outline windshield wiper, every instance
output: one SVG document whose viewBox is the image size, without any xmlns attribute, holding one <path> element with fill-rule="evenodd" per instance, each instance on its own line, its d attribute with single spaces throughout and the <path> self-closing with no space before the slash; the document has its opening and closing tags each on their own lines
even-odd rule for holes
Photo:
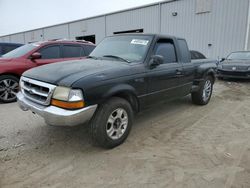
<svg viewBox="0 0 250 188">
<path fill-rule="evenodd" d="M 112 55 L 105 55 L 102 57 L 108 57 L 118 59 L 124 61 L 128 63 L 130 63 L 130 61 L 128 61 L 128 60 L 118 56 Z"/>
</svg>

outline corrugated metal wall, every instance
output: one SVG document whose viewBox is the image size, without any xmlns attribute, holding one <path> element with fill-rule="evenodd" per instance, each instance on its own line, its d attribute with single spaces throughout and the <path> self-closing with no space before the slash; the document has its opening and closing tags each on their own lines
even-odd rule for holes
<svg viewBox="0 0 250 188">
<path fill-rule="evenodd" d="M 14 41 L 18 43 L 25 43 L 24 34 L 22 33 L 18 33 L 20 34 L 15 34 L 10 36 L 10 41 Z"/>
<path fill-rule="evenodd" d="M 99 42 L 105 37 L 105 18 L 103 15 L 102 17 L 94 18 L 81 21 L 75 22 L 69 24 L 69 38 L 74 39 L 75 39 L 75 37 L 81 36 L 96 35 L 96 41 Z"/>
<path fill-rule="evenodd" d="M 186 38 L 191 49 L 195 49 L 200 51 L 210 57 L 224 56 L 232 51 L 244 49 L 246 34 L 247 27 L 248 7 L 248 0 L 213 0 L 212 9 L 209 13 L 196 14 L 195 11 L 196 4 L 196 0 L 184 0 L 182 1 L 178 1 L 173 3 L 163 4 L 161 10 L 162 15 L 161 22 L 161 32 Z M 174 17 L 172 16 L 172 12 L 176 12 L 179 14 Z M 209 48 L 208 44 L 212 44 Z"/>
<path fill-rule="evenodd" d="M 2 42 L 11 42 L 10 40 L 10 36 L 3 36 L 5 37 L 1 37 L 0 40 Z M 11 41 L 13 42 L 15 41 Z"/>
<path fill-rule="evenodd" d="M 62 25 L 50 27 L 43 29 L 44 35 L 44 40 L 56 39 L 65 38 L 69 38 L 69 33 L 68 24 L 63 24 L 65 25 Z"/>
<path fill-rule="evenodd" d="M 39 30 L 28 31 L 30 32 L 25 32 L 25 37 L 24 35 L 25 41 L 25 43 L 39 41 L 44 40 L 43 33 L 43 29 L 37 29 Z"/>
<path fill-rule="evenodd" d="M 225 56 L 232 51 L 239 50 L 243 50 L 245 45 L 247 26 L 249 0 L 207 0 L 211 1 L 211 5 L 208 9 L 212 12 L 196 14 L 197 2 L 202 0 L 178 0 L 173 2 L 166 2 L 120 12 L 74 22 L 59 25 L 13 35 L 7 36 L 0 38 L 0 41 L 22 42 L 29 43 L 27 42 L 61 38 L 67 38 L 74 39 L 78 36 L 96 35 L 96 43 L 99 43 L 106 35 L 113 35 L 114 32 L 139 29 L 143 29 L 145 33 L 158 33 L 174 35 L 185 38 L 187 39 L 190 49 L 199 50 L 209 57 L 215 58 L 219 56 Z M 200 6 L 203 4 L 199 3 L 199 8 L 204 9 Z M 250 39 L 249 37 L 248 48 L 249 46 Z M 177 15 L 173 16 L 176 11 Z"/>
<path fill-rule="evenodd" d="M 106 23 L 107 35 L 113 35 L 113 32 L 130 30 L 139 29 L 144 29 L 145 34 L 146 33 L 158 33 L 159 31 L 159 19 L 158 21 L 159 15 L 159 7 L 160 6 L 156 5 L 155 6 L 151 6 L 149 7 L 132 10 L 119 13 L 113 14 L 106 16 Z"/>
</svg>

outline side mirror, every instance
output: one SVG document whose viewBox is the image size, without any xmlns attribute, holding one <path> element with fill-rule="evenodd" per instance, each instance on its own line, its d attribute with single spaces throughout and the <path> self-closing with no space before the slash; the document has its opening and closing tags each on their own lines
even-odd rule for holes
<svg viewBox="0 0 250 188">
<path fill-rule="evenodd" d="M 222 58 L 221 57 L 220 62 L 222 62 L 226 59 L 224 58 Z"/>
<path fill-rule="evenodd" d="M 152 55 L 149 63 L 149 66 L 152 68 L 159 66 L 161 64 L 163 64 L 164 60 L 163 56 L 159 55 L 153 55 L 153 57 Z"/>
<path fill-rule="evenodd" d="M 32 54 L 31 54 L 30 58 L 31 60 L 40 59 L 41 57 L 41 53 L 37 52 L 36 52 Z"/>
</svg>

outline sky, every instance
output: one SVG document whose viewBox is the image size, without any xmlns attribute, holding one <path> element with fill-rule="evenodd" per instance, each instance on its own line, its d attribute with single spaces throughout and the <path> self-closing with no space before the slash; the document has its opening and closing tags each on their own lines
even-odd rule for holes
<svg viewBox="0 0 250 188">
<path fill-rule="evenodd" d="M 57 24 L 71 21 L 85 18 L 107 13 L 125 9 L 143 5 L 161 1 L 162 0 L 0 0 L 0 36 L 7 35 L 28 30 L 49 26 Z"/>
</svg>

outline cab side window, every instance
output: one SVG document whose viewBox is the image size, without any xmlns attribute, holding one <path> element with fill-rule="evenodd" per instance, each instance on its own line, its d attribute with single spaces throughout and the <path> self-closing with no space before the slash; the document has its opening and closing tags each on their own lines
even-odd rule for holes
<svg viewBox="0 0 250 188">
<path fill-rule="evenodd" d="M 190 51 L 191 55 L 191 59 L 206 59 L 206 57 L 204 55 L 197 51 Z"/>
<path fill-rule="evenodd" d="M 175 52 L 175 47 L 173 43 L 174 42 L 168 39 L 160 39 L 156 44 L 154 52 L 155 55 L 159 55 L 163 56 L 164 60 L 164 63 L 173 63 L 177 62 L 176 51 Z"/>
<path fill-rule="evenodd" d="M 41 59 L 56 59 L 61 58 L 60 55 L 60 46 L 58 45 L 55 45 L 51 46 L 45 47 L 39 50 L 38 52 L 41 53 Z"/>
<path fill-rule="evenodd" d="M 202 54 L 198 52 L 196 52 L 196 57 L 199 59 L 206 59 L 206 57 Z"/>
</svg>

